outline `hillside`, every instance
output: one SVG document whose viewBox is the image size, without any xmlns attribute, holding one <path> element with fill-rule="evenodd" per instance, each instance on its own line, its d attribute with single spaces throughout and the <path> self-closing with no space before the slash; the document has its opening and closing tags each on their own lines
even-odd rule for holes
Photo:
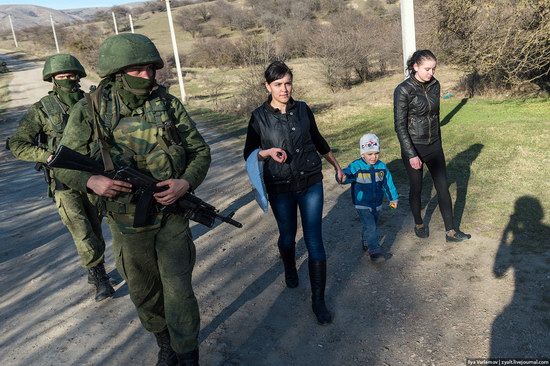
<svg viewBox="0 0 550 366">
<path fill-rule="evenodd" d="M 46 26 L 50 25 L 50 14 L 51 14 L 56 24 L 63 24 L 75 22 L 81 22 L 85 20 L 84 13 L 80 16 L 77 12 L 72 14 L 62 11 L 39 6 L 31 5 L 0 5 L 0 33 L 3 35 L 7 34 L 11 32 L 8 15 L 11 15 L 13 24 L 16 31 L 36 26 Z"/>
</svg>

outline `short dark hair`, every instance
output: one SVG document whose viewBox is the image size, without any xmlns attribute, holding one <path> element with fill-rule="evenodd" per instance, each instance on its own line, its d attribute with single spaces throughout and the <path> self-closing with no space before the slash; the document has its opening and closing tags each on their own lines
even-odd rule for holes
<svg viewBox="0 0 550 366">
<path fill-rule="evenodd" d="M 406 65 L 409 75 L 414 75 L 416 71 L 414 69 L 414 64 L 420 64 L 422 60 L 428 59 L 430 60 L 437 61 L 437 59 L 435 55 L 429 50 L 427 49 L 423 49 L 425 50 L 418 50 L 414 52 L 408 60 Z"/>
<path fill-rule="evenodd" d="M 282 79 L 285 75 L 289 74 L 292 79 L 293 76 L 292 71 L 284 62 L 280 61 L 274 61 L 267 67 L 264 73 L 265 81 L 269 84 L 275 80 Z"/>
</svg>

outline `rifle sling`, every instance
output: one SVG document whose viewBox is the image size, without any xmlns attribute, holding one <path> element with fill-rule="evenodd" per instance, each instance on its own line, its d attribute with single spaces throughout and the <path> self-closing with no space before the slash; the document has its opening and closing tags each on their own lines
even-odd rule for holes
<svg viewBox="0 0 550 366">
<path fill-rule="evenodd" d="M 94 126 L 94 138 L 99 144 L 101 157 L 104 165 L 104 168 L 106 172 L 114 170 L 114 165 L 111 158 L 110 153 L 110 145 L 106 141 L 103 135 L 101 125 L 99 121 L 99 106 L 97 102 L 97 98 L 92 98 L 90 94 L 85 94 L 86 98 L 91 108 Z M 94 96 L 100 96 L 102 88 L 99 88 L 94 91 Z"/>
</svg>

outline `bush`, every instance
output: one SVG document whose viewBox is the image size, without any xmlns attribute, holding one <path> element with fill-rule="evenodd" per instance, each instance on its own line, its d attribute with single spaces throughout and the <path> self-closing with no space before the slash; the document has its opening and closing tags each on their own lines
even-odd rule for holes
<svg viewBox="0 0 550 366">
<path fill-rule="evenodd" d="M 88 71 L 92 70 L 95 71 L 98 60 L 98 56 L 97 51 L 104 37 L 103 32 L 97 25 L 93 24 L 82 27 L 66 27 L 61 29 L 59 33 L 59 39 L 69 51 L 73 55 L 78 58 Z"/>
<path fill-rule="evenodd" d="M 217 0 L 212 8 L 212 15 L 221 21 L 222 25 L 231 29 L 232 30 L 237 30 L 241 31 L 252 28 L 256 26 L 255 18 L 252 12 L 248 10 L 234 6 L 234 5 L 223 0 Z"/>
<path fill-rule="evenodd" d="M 173 55 L 161 55 L 164 62 L 164 66 L 162 69 L 156 70 L 156 74 L 155 77 L 158 84 L 163 86 L 168 89 L 174 82 L 177 77 L 176 63 Z M 180 63 L 185 64 L 183 59 L 180 54 Z"/>
<path fill-rule="evenodd" d="M 238 57 L 233 43 L 229 40 L 224 38 L 220 39 L 213 37 L 206 38 L 199 38 L 195 44 L 194 49 L 189 58 L 189 64 L 194 67 L 211 67 L 232 66 L 237 64 Z"/>
<path fill-rule="evenodd" d="M 366 17 L 354 10 L 349 9 L 333 15 L 330 19 L 331 23 L 319 27 L 311 36 L 307 52 L 308 56 L 320 58 L 325 68 L 326 84 L 334 91 L 343 88 L 350 88 L 353 84 L 367 81 L 375 75 L 373 68 L 378 65 L 377 75 L 385 74 L 388 64 L 393 63 L 395 52 L 391 52 L 399 47 L 398 40 L 391 37 L 395 32 L 398 23 L 390 18 Z"/>
<path fill-rule="evenodd" d="M 440 15 L 438 25 L 439 45 L 444 52 L 444 58 L 453 63 L 462 66 L 466 72 L 466 89 L 471 97 L 482 87 L 526 90 L 525 84 L 535 83 L 543 89 L 550 90 L 550 10 L 547 0 L 438 0 Z"/>
<path fill-rule="evenodd" d="M 317 31 L 317 23 L 310 21 L 306 21 L 288 20 L 282 28 L 277 34 L 277 53 L 280 54 L 285 53 L 287 57 L 292 58 L 307 56 L 307 52 L 310 45 L 310 38 L 304 35 L 313 34 Z M 301 35 L 303 36 L 296 36 Z"/>
</svg>

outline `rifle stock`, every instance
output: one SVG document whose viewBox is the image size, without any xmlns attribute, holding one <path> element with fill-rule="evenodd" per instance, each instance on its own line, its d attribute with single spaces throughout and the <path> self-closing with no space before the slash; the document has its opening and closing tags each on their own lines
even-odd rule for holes
<svg viewBox="0 0 550 366">
<path fill-rule="evenodd" d="M 152 213 L 164 211 L 184 216 L 192 220 L 209 227 L 213 227 L 216 219 L 239 228 L 243 227 L 241 223 L 233 219 L 234 211 L 226 216 L 221 215 L 217 209 L 193 194 L 188 192 L 178 199 L 174 204 L 167 206 L 163 206 L 157 205 L 151 197 L 155 193 L 164 190 L 156 186 L 158 181 L 146 174 L 136 169 L 129 167 L 115 168 L 115 170 L 106 172 L 102 163 L 79 153 L 61 144 L 54 156 L 48 164 L 49 168 L 57 168 L 84 171 L 97 175 L 102 175 L 112 179 L 125 181 L 131 183 L 133 192 L 138 198 L 134 227 L 146 226 Z"/>
</svg>

